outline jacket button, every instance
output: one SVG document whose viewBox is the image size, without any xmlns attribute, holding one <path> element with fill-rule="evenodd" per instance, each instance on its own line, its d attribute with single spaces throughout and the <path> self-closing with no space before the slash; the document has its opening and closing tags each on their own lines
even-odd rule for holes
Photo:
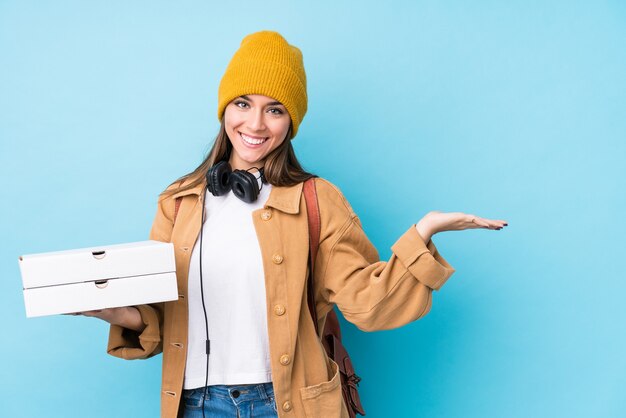
<svg viewBox="0 0 626 418">
<path fill-rule="evenodd" d="M 272 217 L 272 215 L 270 211 L 263 211 L 261 214 L 261 216 L 262 220 L 267 221 Z"/>
<path fill-rule="evenodd" d="M 286 310 L 284 306 L 279 304 L 280 305 L 275 305 L 274 309 L 274 313 L 278 316 L 280 316 L 284 314 Z"/>
<path fill-rule="evenodd" d="M 291 402 L 287 401 L 283 403 L 282 408 L 285 411 L 290 411 L 292 408 Z"/>
<path fill-rule="evenodd" d="M 290 362 L 290 356 L 286 354 L 285 354 L 280 357 L 280 363 L 283 365 L 288 365 Z"/>
<path fill-rule="evenodd" d="M 274 254 L 272 258 L 272 261 L 276 264 L 281 264 L 283 261 L 283 256 L 282 256 L 279 254 Z"/>
</svg>

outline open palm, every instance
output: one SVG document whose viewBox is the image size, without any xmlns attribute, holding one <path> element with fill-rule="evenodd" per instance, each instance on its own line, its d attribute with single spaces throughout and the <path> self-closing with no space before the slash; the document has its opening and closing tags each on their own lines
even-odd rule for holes
<svg viewBox="0 0 626 418">
<path fill-rule="evenodd" d="M 431 228 L 435 233 L 439 232 L 460 230 L 482 228 L 486 229 L 499 230 L 508 225 L 508 222 L 504 220 L 496 220 L 483 218 L 472 214 L 468 214 L 461 212 L 451 212 L 431 211 L 425 215 Z"/>
</svg>

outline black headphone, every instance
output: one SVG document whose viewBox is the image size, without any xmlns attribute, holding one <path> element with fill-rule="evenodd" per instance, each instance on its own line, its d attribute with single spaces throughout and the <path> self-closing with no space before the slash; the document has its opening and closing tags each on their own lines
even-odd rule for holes
<svg viewBox="0 0 626 418">
<path fill-rule="evenodd" d="M 237 169 L 233 171 L 228 161 L 221 161 L 209 168 L 206 176 L 207 186 L 209 191 L 215 196 L 220 196 L 225 194 L 232 190 L 235 195 L 240 199 L 248 203 L 254 202 L 258 197 L 260 190 L 257 179 L 249 170 L 256 169 L 260 174 L 260 178 L 262 181 L 261 187 L 268 182 L 264 175 L 264 168 L 253 167 L 247 170 L 243 170 Z"/>
</svg>

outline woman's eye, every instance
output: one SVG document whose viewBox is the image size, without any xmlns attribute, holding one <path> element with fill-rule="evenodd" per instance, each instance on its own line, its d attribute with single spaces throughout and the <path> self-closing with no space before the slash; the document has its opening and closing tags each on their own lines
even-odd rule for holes
<svg viewBox="0 0 626 418">
<path fill-rule="evenodd" d="M 249 104 L 243 101 L 237 101 L 233 103 L 238 107 L 243 108 L 247 108 Z"/>
<path fill-rule="evenodd" d="M 283 111 L 281 109 L 277 108 L 272 108 L 268 109 L 270 113 L 271 113 L 275 115 L 279 115 L 283 114 Z"/>
</svg>

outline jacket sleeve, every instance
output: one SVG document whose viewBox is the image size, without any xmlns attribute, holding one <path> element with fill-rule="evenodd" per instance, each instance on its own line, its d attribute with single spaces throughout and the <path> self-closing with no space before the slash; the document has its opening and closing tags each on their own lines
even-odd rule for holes
<svg viewBox="0 0 626 418">
<path fill-rule="evenodd" d="M 426 244 L 413 224 L 393 245 L 391 257 L 386 261 L 381 261 L 377 251 L 364 232 L 358 217 L 350 210 L 346 220 L 321 243 L 316 268 L 320 273 L 323 287 L 320 291 L 323 299 L 332 309 L 332 304 L 336 304 L 346 319 L 364 331 L 373 331 L 397 328 L 418 319 L 428 313 L 431 307 L 433 290 L 438 290 L 455 271 L 439 253 L 431 239 Z"/>
<path fill-rule="evenodd" d="M 163 333 L 162 329 L 163 321 L 164 303 L 157 303 L 153 304 L 141 305 L 136 306 L 140 313 L 143 322 L 146 326 L 142 332 L 138 332 L 115 325 L 110 325 L 109 337 L 107 351 L 111 355 L 125 359 L 143 359 L 151 357 L 162 352 L 162 343 Z M 170 242 L 173 225 L 173 207 L 169 208 L 168 203 L 173 203 L 171 198 L 160 199 L 150 234 L 150 239 L 166 242 Z"/>
</svg>

